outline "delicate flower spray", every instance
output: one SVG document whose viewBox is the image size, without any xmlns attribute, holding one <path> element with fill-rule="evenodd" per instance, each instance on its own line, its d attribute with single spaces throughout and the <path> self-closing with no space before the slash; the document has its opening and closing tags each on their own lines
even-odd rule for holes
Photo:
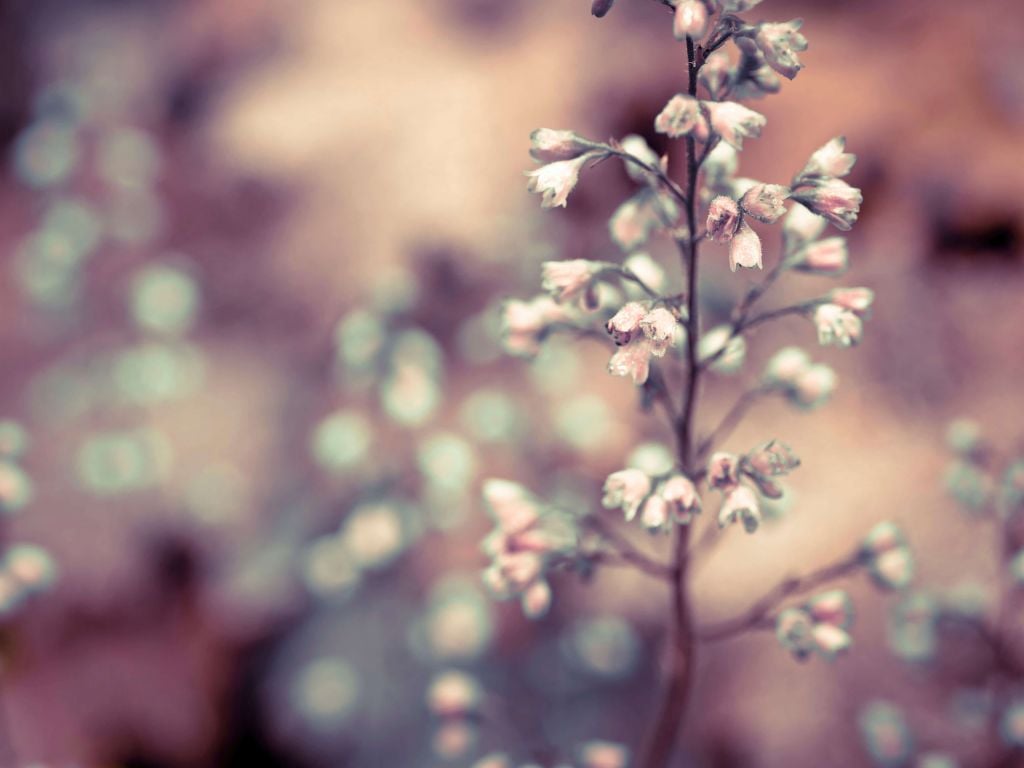
<svg viewBox="0 0 1024 768">
<path fill-rule="evenodd" d="M 798 55 L 808 47 L 799 21 L 754 24 L 736 14 L 752 10 L 761 0 L 656 0 L 670 11 L 668 26 L 685 47 L 687 80 L 653 120 L 654 130 L 678 142 L 678 180 L 669 155 L 659 157 L 638 135 L 599 143 L 567 130 L 540 129 L 531 135 L 531 155 L 540 165 L 527 173 L 529 190 L 540 195 L 543 208 L 565 207 L 589 167 L 608 160 L 621 161 L 637 189 L 610 217 L 609 234 L 627 256 L 622 263 L 576 260 L 543 265 L 543 294 L 526 301 L 508 301 L 503 316 L 506 349 L 528 357 L 554 332 L 602 340 L 612 347 L 607 372 L 633 381 L 646 411 L 657 405 L 677 441 L 673 468 L 658 475 L 634 466 L 612 473 L 604 483 L 603 507 L 622 512 L 617 525 L 607 511 L 571 512 L 554 508 L 516 483 L 494 479 L 484 485 L 484 499 L 496 525 L 483 547 L 490 559 L 484 581 L 498 597 L 518 599 L 531 618 L 545 614 L 553 598 L 550 575 L 558 569 L 587 573 L 605 564 L 629 565 L 665 583 L 671 593 L 665 687 L 633 766 L 663 768 L 673 760 L 693 681 L 700 645 L 760 629 L 774 630 L 781 645 L 799 660 L 815 655 L 831 660 L 850 646 L 854 612 L 848 596 L 830 583 L 864 568 L 881 588 L 900 589 L 910 582 L 913 562 L 900 530 L 890 522 L 879 523 L 850 555 L 805 575 L 788 578 L 758 599 L 741 616 L 709 626 L 698 622 L 688 586 L 690 567 L 718 538 L 713 531 L 735 525 L 754 535 L 770 503 L 784 494 L 778 480 L 799 467 L 799 459 L 786 445 L 773 439 L 741 455 L 720 447 L 753 404 L 774 395 L 808 410 L 826 402 L 837 384 L 834 372 L 795 346 L 778 350 L 761 377 L 711 428 L 699 404 L 702 386 L 708 377 L 736 373 L 743 365 L 750 330 L 784 316 L 803 316 L 821 345 L 851 346 L 860 342 L 874 295 L 867 288 L 840 288 L 796 304 L 764 311 L 758 304 L 771 287 L 789 272 L 830 276 L 843 274 L 849 259 L 844 238 L 824 235 L 829 226 L 847 232 L 857 219 L 862 193 L 845 181 L 855 162 L 841 137 L 827 141 L 786 186 L 736 177 L 739 150 L 762 134 L 767 118 L 739 102 L 776 92 L 803 67 Z M 703 243 L 721 244 L 732 270 L 765 270 L 734 307 L 729 322 L 704 331 L 699 276 L 700 259 L 722 257 L 700 253 Z M 660 266 L 636 250 L 657 236 L 673 241 L 681 259 L 685 284 L 672 291 Z M 672 537 L 671 558 L 666 561 L 633 541 L 621 524 Z M 780 255 L 767 255 L 755 226 L 781 223 Z M 613 10 L 613 0 L 596 0 L 592 13 L 600 18 Z M 730 42 L 737 50 L 732 58 L 724 48 Z"/>
</svg>

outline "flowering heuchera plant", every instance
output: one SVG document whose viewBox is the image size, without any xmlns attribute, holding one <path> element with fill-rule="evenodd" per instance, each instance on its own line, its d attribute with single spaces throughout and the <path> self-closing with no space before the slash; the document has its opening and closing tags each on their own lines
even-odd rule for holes
<svg viewBox="0 0 1024 768">
<path fill-rule="evenodd" d="M 766 117 L 740 102 L 774 93 L 804 67 L 798 56 L 808 47 L 799 21 L 754 23 L 737 15 L 757 7 L 761 0 L 656 0 L 670 11 L 665 30 L 685 45 L 687 81 L 652 120 L 652 130 L 678 142 L 678 150 L 660 157 L 637 135 L 597 142 L 569 130 L 538 129 L 531 136 L 531 156 L 541 165 L 527 172 L 529 190 L 540 195 L 543 208 L 565 207 L 590 165 L 619 160 L 637 189 L 610 217 L 609 235 L 625 254 L 622 263 L 581 259 L 543 264 L 543 294 L 525 301 L 508 301 L 504 310 L 505 345 L 510 353 L 532 356 L 551 333 L 564 332 L 609 344 L 608 373 L 631 380 L 647 410 L 658 405 L 675 440 L 674 467 L 660 475 L 632 465 L 611 473 L 602 486 L 604 511 L 558 511 L 513 481 L 488 481 L 483 492 L 496 524 L 484 547 L 492 562 L 484 578 L 498 597 L 518 598 L 529 616 L 539 616 L 552 604 L 551 573 L 562 568 L 587 572 L 606 563 L 632 566 L 665 583 L 671 593 L 665 691 L 642 742 L 637 766 L 662 768 L 671 762 L 687 707 L 699 645 L 759 629 L 774 630 L 781 645 L 797 659 L 838 657 L 852 645 L 854 611 L 848 594 L 833 588 L 808 596 L 857 570 L 866 570 L 880 587 L 898 589 L 909 583 L 913 563 L 902 535 L 893 523 L 880 523 L 850 555 L 804 575 L 788 578 L 733 619 L 705 626 L 696 621 L 688 583 L 691 564 L 721 537 L 713 532 L 739 525 L 750 535 L 760 530 L 769 504 L 785 495 L 780 480 L 801 465 L 791 448 L 773 438 L 743 453 L 722 448 L 750 406 L 774 395 L 807 410 L 826 402 L 836 387 L 836 374 L 798 347 L 785 347 L 772 356 L 763 373 L 715 423 L 698 404 L 707 377 L 736 374 L 743 368 L 752 330 L 787 315 L 807 318 L 806 334 L 823 345 L 849 347 L 861 341 L 874 294 L 867 288 L 838 288 L 789 306 L 760 310 L 761 299 L 789 272 L 836 277 L 846 271 L 850 256 L 843 236 L 822 237 L 829 226 L 847 232 L 857 220 L 862 194 L 846 181 L 856 162 L 841 136 L 825 141 L 787 184 L 738 178 L 738 153 L 767 129 Z M 726 257 L 731 270 L 763 275 L 749 283 L 727 321 L 706 331 L 698 276 L 701 260 Z M 673 243 L 681 261 L 685 283 L 672 288 L 659 264 L 635 251 L 657 238 Z M 633 542 L 625 525 L 672 538 L 669 560 Z M 762 241 L 763 226 L 781 223 L 781 249 L 772 255 Z M 596 0 L 591 10 L 600 18 L 613 10 L 613 0 Z M 729 42 L 737 48 L 733 59 L 724 50 Z M 695 542 L 698 525 L 709 531 Z M 679 179 L 669 169 L 682 167 Z"/>
</svg>

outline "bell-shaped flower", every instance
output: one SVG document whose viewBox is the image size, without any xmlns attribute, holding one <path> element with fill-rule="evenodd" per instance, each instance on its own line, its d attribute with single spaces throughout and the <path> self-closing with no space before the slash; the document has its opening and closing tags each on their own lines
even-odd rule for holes
<svg viewBox="0 0 1024 768">
<path fill-rule="evenodd" d="M 730 243 L 729 252 L 729 262 L 731 271 L 735 272 L 738 267 L 763 269 L 762 256 L 762 246 L 760 238 L 754 230 L 744 222 Z"/>
<path fill-rule="evenodd" d="M 618 349 L 612 356 L 608 364 L 608 372 L 612 375 L 631 379 L 635 385 L 642 385 L 647 381 L 650 371 L 650 359 L 654 353 L 655 347 L 649 339 L 642 337 Z"/>
<path fill-rule="evenodd" d="M 689 524 L 702 511 L 701 499 L 693 482 L 685 476 L 680 474 L 675 474 L 665 481 L 660 490 L 660 495 L 668 503 L 672 519 L 681 524 Z"/>
<path fill-rule="evenodd" d="M 786 254 L 792 254 L 821 236 L 827 226 L 827 220 L 812 212 L 802 205 L 790 206 L 789 212 L 783 221 L 783 235 Z"/>
<path fill-rule="evenodd" d="M 643 526 L 650 531 L 655 531 L 665 529 L 671 524 L 670 507 L 666 500 L 660 494 L 651 494 L 643 503 L 640 514 L 640 521 Z"/>
<path fill-rule="evenodd" d="M 806 606 L 806 610 L 815 622 L 829 624 L 844 630 L 848 629 L 852 626 L 855 614 L 852 600 L 846 591 L 839 589 L 834 589 L 819 594 L 810 599 Z"/>
<path fill-rule="evenodd" d="M 803 66 L 799 61 L 797 54 L 806 50 L 808 46 L 807 40 L 799 31 L 803 23 L 800 18 L 784 23 L 763 23 L 758 26 L 754 39 L 768 64 L 777 72 L 792 81 Z"/>
<path fill-rule="evenodd" d="M 774 223 L 786 213 L 784 202 L 789 196 L 789 188 L 779 185 L 759 183 L 747 190 L 740 200 L 739 207 L 748 215 L 764 223 Z"/>
<path fill-rule="evenodd" d="M 651 352 L 654 356 L 663 357 L 675 338 L 679 323 L 675 315 L 665 307 L 658 307 L 647 313 L 640 322 L 640 326 L 644 334 L 651 341 Z"/>
<path fill-rule="evenodd" d="M 536 160 L 543 163 L 550 163 L 575 159 L 589 151 L 594 150 L 597 145 L 587 140 L 570 130 L 557 130 L 545 128 L 541 128 L 530 133 L 531 145 L 530 154 Z"/>
<path fill-rule="evenodd" d="M 813 320 L 817 330 L 819 343 L 823 346 L 833 345 L 841 347 L 847 347 L 855 345 L 860 342 L 863 330 L 863 324 L 861 318 L 855 313 L 837 304 L 831 303 L 825 303 L 818 306 L 814 312 Z"/>
<path fill-rule="evenodd" d="M 861 557 L 868 567 L 870 575 L 877 585 L 886 589 L 902 589 L 909 585 L 912 580 L 914 571 L 914 561 L 905 537 L 901 529 L 890 521 L 884 521 L 873 527 L 863 541 L 861 547 Z"/>
<path fill-rule="evenodd" d="M 642 302 L 628 302 L 619 309 L 616 313 L 606 324 L 606 329 L 613 339 L 616 345 L 624 346 L 641 333 L 641 322 L 648 313 L 648 307 Z"/>
<path fill-rule="evenodd" d="M 587 162 L 601 156 L 600 152 L 589 152 L 573 159 L 551 162 L 525 174 L 529 177 L 528 191 L 542 195 L 542 208 L 566 207 L 568 197 L 578 182 L 580 173 Z"/>
<path fill-rule="evenodd" d="M 755 138 L 759 136 L 763 127 L 766 123 L 766 117 L 736 102 L 701 102 L 709 115 L 711 130 L 724 141 L 737 149 L 741 151 L 744 138 Z"/>
<path fill-rule="evenodd" d="M 810 211 L 825 218 L 839 230 L 848 231 L 857 220 L 863 197 L 860 190 L 837 178 L 828 178 L 814 184 L 795 187 L 791 195 L 792 199 L 807 207 Z"/>
<path fill-rule="evenodd" d="M 830 178 L 843 178 L 850 173 L 856 161 L 856 155 L 846 152 L 846 139 L 842 135 L 832 139 L 813 153 L 804 168 L 797 176 L 797 183 L 803 183 L 812 180 Z"/>
<path fill-rule="evenodd" d="M 718 525 L 723 528 L 738 521 L 742 523 L 747 533 L 754 533 L 759 526 L 762 518 L 759 502 L 756 494 L 748 485 L 738 484 L 726 493 L 718 513 Z"/>
<path fill-rule="evenodd" d="M 708 235 L 714 242 L 725 243 L 730 242 L 739 229 L 742 218 L 738 203 L 731 198 L 724 196 L 718 196 L 711 201 L 706 224 Z"/>
<path fill-rule="evenodd" d="M 692 134 L 700 140 L 706 140 L 708 132 L 708 123 L 702 111 L 700 102 L 692 96 L 685 94 L 678 94 L 672 97 L 655 119 L 655 131 L 664 134 L 671 138 L 678 138 Z M 698 6 L 702 4 L 697 0 Z"/>
<path fill-rule="evenodd" d="M 608 476 L 604 484 L 603 491 L 602 505 L 607 509 L 622 508 L 627 521 L 634 519 L 643 501 L 651 493 L 652 485 L 650 477 L 640 470 L 631 468 L 615 472 Z"/>
<path fill-rule="evenodd" d="M 716 452 L 709 459 L 707 471 L 707 480 L 709 487 L 721 490 L 730 490 L 739 482 L 740 458 L 735 454 L 724 452 Z"/>
<path fill-rule="evenodd" d="M 765 477 L 773 477 L 786 475 L 800 466 L 800 461 L 789 446 L 777 440 L 771 440 L 745 456 L 742 462 L 742 467 L 746 472 Z"/>
</svg>

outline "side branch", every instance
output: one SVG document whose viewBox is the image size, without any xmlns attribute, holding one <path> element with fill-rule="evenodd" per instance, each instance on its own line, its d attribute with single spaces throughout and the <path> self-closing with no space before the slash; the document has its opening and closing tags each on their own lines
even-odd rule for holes
<svg viewBox="0 0 1024 768">
<path fill-rule="evenodd" d="M 698 629 L 697 638 L 704 643 L 726 639 L 751 630 L 764 628 L 773 611 L 787 598 L 816 588 L 843 577 L 859 569 L 863 563 L 858 552 L 846 558 L 800 577 L 791 577 L 782 581 L 757 601 L 744 613 L 736 617 Z"/>
</svg>

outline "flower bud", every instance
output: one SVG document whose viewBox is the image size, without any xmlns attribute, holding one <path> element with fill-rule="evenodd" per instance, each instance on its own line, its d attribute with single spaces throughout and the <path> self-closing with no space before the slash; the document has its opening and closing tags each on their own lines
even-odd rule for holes
<svg viewBox="0 0 1024 768">
<path fill-rule="evenodd" d="M 458 671 L 448 671 L 435 676 L 427 691 L 427 706 L 433 714 L 440 717 L 462 717 L 475 711 L 480 703 L 482 692 L 477 681 L 469 675 Z"/>
<path fill-rule="evenodd" d="M 606 329 L 617 345 L 623 346 L 629 343 L 641 330 L 641 322 L 648 312 L 647 307 L 639 302 L 628 302 L 606 323 Z"/>
<path fill-rule="evenodd" d="M 726 243 L 731 241 L 739 228 L 741 220 L 741 216 L 738 204 L 733 199 L 723 196 L 719 196 L 713 199 L 709 207 L 708 218 L 706 223 L 708 234 L 714 242 Z"/>
<path fill-rule="evenodd" d="M 776 440 L 772 440 L 746 456 L 744 464 L 747 469 L 760 475 L 770 477 L 785 475 L 800 466 L 800 460 L 788 446 Z"/>
<path fill-rule="evenodd" d="M 778 73 L 792 80 L 803 66 L 796 55 L 809 47 L 806 39 L 799 31 L 803 22 L 799 18 L 786 23 L 764 23 L 759 25 L 754 40 L 769 65 Z"/>
<path fill-rule="evenodd" d="M 871 289 L 862 287 L 854 288 L 837 288 L 830 292 L 829 297 L 831 302 L 862 317 L 866 316 L 874 300 L 874 293 Z"/>
<path fill-rule="evenodd" d="M 668 503 L 673 519 L 682 524 L 689 524 L 701 510 L 701 501 L 693 482 L 682 474 L 676 474 L 669 478 L 663 485 L 660 491 L 660 496 Z"/>
<path fill-rule="evenodd" d="M 591 287 L 596 278 L 607 265 L 600 262 L 580 259 L 565 261 L 550 261 L 542 263 L 542 288 L 558 302 L 563 303 L 576 299 L 582 299 Z"/>
<path fill-rule="evenodd" d="M 627 521 L 633 520 L 641 504 L 651 491 L 651 479 L 642 471 L 635 469 L 624 469 L 611 474 L 606 480 L 603 488 L 604 494 L 602 501 L 604 507 L 610 509 L 619 507 L 623 509 Z"/>
<path fill-rule="evenodd" d="M 523 593 L 521 599 L 521 606 L 525 616 L 530 619 L 537 619 L 542 617 L 549 611 L 552 600 L 552 593 L 549 585 L 544 579 L 536 579 Z"/>
<path fill-rule="evenodd" d="M 710 457 L 707 472 L 707 479 L 709 487 L 723 490 L 732 488 L 738 483 L 740 459 L 735 454 L 724 452 L 716 452 Z"/>
<path fill-rule="evenodd" d="M 799 375 L 795 380 L 792 392 L 793 401 L 798 405 L 807 409 L 815 409 L 832 397 L 837 385 L 837 377 L 833 369 L 825 364 L 815 364 Z"/>
<path fill-rule="evenodd" d="M 826 623 L 819 623 L 812 628 L 812 636 L 816 651 L 825 659 L 831 661 L 851 647 L 852 639 L 846 631 L 836 626 Z"/>
<path fill-rule="evenodd" d="M 698 40 L 704 37 L 707 33 L 709 17 L 708 9 L 703 0 L 679 0 L 674 15 L 674 35 L 677 40 L 683 41 L 688 37 Z"/>
<path fill-rule="evenodd" d="M 792 268 L 798 271 L 813 274 L 833 276 L 842 275 L 849 267 L 849 255 L 846 240 L 840 237 L 833 237 L 810 244 L 796 254 L 789 263 Z M 806 210 L 798 206 L 799 210 Z"/>
<path fill-rule="evenodd" d="M 747 486 L 740 484 L 728 491 L 721 505 L 718 516 L 718 525 L 723 528 L 737 521 L 741 521 L 747 533 L 752 533 L 756 531 L 761 521 L 761 514 L 757 497 L 753 490 Z"/>
<path fill-rule="evenodd" d="M 736 102 L 702 102 L 709 115 L 711 130 L 723 140 L 738 150 L 742 150 L 742 143 L 745 138 L 755 138 L 760 136 L 761 130 L 766 123 L 766 117 Z"/>
<path fill-rule="evenodd" d="M 863 325 L 860 317 L 851 311 L 834 303 L 826 303 L 818 306 L 814 313 L 814 322 L 817 329 L 819 343 L 823 346 L 834 345 L 842 347 L 848 347 L 858 344 L 862 337 Z"/>
<path fill-rule="evenodd" d="M 541 128 L 532 132 L 530 136 L 531 142 L 530 154 L 535 160 L 545 163 L 551 163 L 559 161 L 572 160 L 593 149 L 595 145 L 570 130 L 557 130 Z"/>
<path fill-rule="evenodd" d="M 859 726 L 867 748 L 877 766 L 901 766 L 907 763 L 914 752 L 913 741 L 905 717 L 899 709 L 885 701 L 874 701 L 860 715 Z"/>
<path fill-rule="evenodd" d="M 856 155 L 845 152 L 846 142 L 845 137 L 840 136 L 833 139 L 814 152 L 797 178 L 803 181 L 820 178 L 842 178 L 849 174 L 856 161 Z"/>
<path fill-rule="evenodd" d="M 764 223 L 773 223 L 787 212 L 783 202 L 789 197 L 789 188 L 780 185 L 766 184 L 757 184 L 749 189 L 741 199 L 739 205 L 745 213 Z"/>
<path fill-rule="evenodd" d="M 564 207 L 567 205 L 567 198 L 578 182 L 580 173 L 586 162 L 599 156 L 600 153 L 590 152 L 571 160 L 565 160 L 549 163 L 525 174 L 529 177 L 528 191 L 542 195 L 542 208 Z"/>
<path fill-rule="evenodd" d="M 672 97 L 655 119 L 655 130 L 672 138 L 679 138 L 693 133 L 697 139 L 703 140 L 707 138 L 708 126 L 707 121 L 696 98 L 685 94 L 678 94 Z M 688 0 L 699 5 L 703 5 L 697 0 Z"/>
<path fill-rule="evenodd" d="M 840 179 L 828 178 L 812 186 L 806 185 L 794 189 L 791 198 L 804 205 L 812 212 L 825 218 L 839 230 L 848 231 L 857 220 L 863 197 L 861 192 Z"/>
<path fill-rule="evenodd" d="M 670 311 L 663 307 L 658 307 L 645 315 L 640 324 L 642 330 L 651 343 L 651 354 L 662 358 L 673 341 L 679 324 L 675 316 Z"/>
<path fill-rule="evenodd" d="M 853 604 L 848 593 L 843 590 L 835 589 L 817 595 L 808 601 L 806 610 L 816 623 L 826 623 L 845 630 L 852 626 L 854 615 L 854 609 Z"/>
<path fill-rule="evenodd" d="M 669 506 L 665 499 L 659 495 L 652 495 L 647 498 L 643 505 L 640 517 L 642 525 L 649 530 L 654 531 L 665 527 L 670 521 L 669 515 L 670 511 Z"/>
<path fill-rule="evenodd" d="M 781 349 L 774 354 L 767 364 L 763 378 L 765 383 L 771 385 L 783 385 L 790 386 L 796 383 L 797 378 L 810 368 L 811 362 L 809 355 L 799 347 L 790 346 Z"/>
<path fill-rule="evenodd" d="M 633 341 L 629 344 L 618 349 L 613 355 L 608 364 L 608 371 L 611 375 L 631 378 L 634 384 L 641 385 L 648 380 L 650 369 L 650 359 L 654 351 L 652 342 L 644 337 Z"/>
<path fill-rule="evenodd" d="M 761 240 L 756 232 L 744 222 L 730 244 L 729 255 L 730 270 L 735 272 L 738 267 L 763 269 Z"/>
</svg>

